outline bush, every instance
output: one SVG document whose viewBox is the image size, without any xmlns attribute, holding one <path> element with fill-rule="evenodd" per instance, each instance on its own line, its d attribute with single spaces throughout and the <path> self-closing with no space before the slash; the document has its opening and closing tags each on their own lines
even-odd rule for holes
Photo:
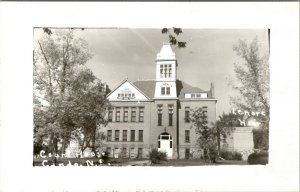
<svg viewBox="0 0 300 192">
<path fill-rule="evenodd" d="M 268 152 L 264 151 L 262 152 L 257 152 L 253 153 L 248 156 L 248 164 L 253 165 L 257 164 L 266 165 L 268 162 Z"/>
<path fill-rule="evenodd" d="M 219 152 L 221 153 L 220 154 L 219 156 L 227 160 L 242 160 L 242 154 L 238 152 L 234 151 L 230 151 L 223 150 Z"/>
<path fill-rule="evenodd" d="M 155 164 L 160 163 L 162 161 L 167 161 L 167 156 L 166 152 L 160 152 L 156 149 L 152 149 L 149 155 L 151 162 Z"/>
</svg>

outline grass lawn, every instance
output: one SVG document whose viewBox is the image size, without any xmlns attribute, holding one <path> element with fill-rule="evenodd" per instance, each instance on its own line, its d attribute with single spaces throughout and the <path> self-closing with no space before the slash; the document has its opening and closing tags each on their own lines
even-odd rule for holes
<svg viewBox="0 0 300 192">
<path fill-rule="evenodd" d="M 160 164 L 151 164 L 151 166 L 208 166 L 229 165 L 248 165 L 247 161 L 227 160 L 221 161 L 220 159 L 217 163 L 213 164 L 203 161 L 205 160 L 195 159 L 169 159 L 168 161 L 159 163 Z M 58 158 L 57 161 L 57 165 L 61 165 L 66 166 L 70 164 L 74 166 L 77 162 L 77 165 L 82 166 L 87 166 L 87 161 L 89 161 L 91 166 L 91 162 L 96 166 L 100 165 L 99 160 L 98 158 Z M 137 161 L 147 161 L 147 159 L 109 159 L 108 162 L 112 166 L 126 166 L 131 164 L 132 162 Z M 42 166 L 42 162 L 45 160 L 48 160 L 43 164 L 52 166 L 53 164 L 50 158 L 40 158 L 38 159 L 34 159 L 33 164 L 35 166 Z"/>
<path fill-rule="evenodd" d="M 183 159 L 171 159 L 166 162 L 163 162 L 159 164 L 153 164 L 150 166 L 178 166 L 176 167 L 183 166 L 210 166 L 227 165 L 246 165 L 248 164 L 247 161 L 228 160 L 221 161 L 221 160 L 214 164 L 208 163 L 210 162 L 205 162 L 204 160 L 196 159 L 189 159 L 191 160 Z"/>
</svg>

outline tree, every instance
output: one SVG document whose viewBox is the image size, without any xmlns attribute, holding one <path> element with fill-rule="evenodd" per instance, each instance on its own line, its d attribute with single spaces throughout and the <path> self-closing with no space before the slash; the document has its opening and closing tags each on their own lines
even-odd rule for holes
<svg viewBox="0 0 300 192">
<path fill-rule="evenodd" d="M 209 125 L 206 112 L 200 107 L 193 111 L 191 115 L 190 120 L 192 123 L 192 127 L 190 128 L 195 128 L 195 131 L 198 136 L 197 141 L 198 146 L 199 145 L 200 149 L 202 149 L 204 153 L 204 157 L 208 157 L 210 161 L 214 163 L 216 161 L 217 155 L 217 145 L 218 139 L 217 135 L 218 133 L 217 128 L 214 124 Z"/>
<path fill-rule="evenodd" d="M 226 142 L 226 138 L 233 132 L 234 128 L 235 127 L 239 126 L 239 122 L 236 115 L 232 114 L 233 113 L 227 114 L 223 113 L 216 122 L 211 122 L 211 124 L 208 124 L 206 111 L 205 111 L 200 107 L 193 111 L 191 115 L 190 120 L 192 123 L 192 127 L 195 127 L 196 134 L 198 135 L 197 143 L 202 150 L 207 154 L 204 155 L 207 155 L 211 162 L 215 162 L 219 155 L 221 146 L 220 147 L 221 141 Z"/>
<path fill-rule="evenodd" d="M 87 43 L 82 39 L 75 36 L 75 30 L 70 29 L 66 30 L 55 30 L 46 28 L 42 36 L 35 41 L 33 66 L 34 68 L 34 142 L 46 145 L 51 153 L 58 153 L 58 143 L 62 143 L 61 152 L 63 153 L 70 140 L 74 136 L 72 135 L 77 129 L 82 129 L 85 136 L 96 130 L 95 125 L 100 124 L 105 124 L 104 118 L 105 114 L 105 107 L 109 106 L 109 102 L 105 99 L 106 91 L 106 85 L 96 78 L 92 73 L 85 65 L 92 56 L 88 48 Z"/>
<path fill-rule="evenodd" d="M 268 60 L 269 56 L 267 51 L 264 53 L 259 45 L 259 42 L 256 36 L 250 44 L 248 44 L 244 41 L 240 40 L 238 44 L 233 47 L 233 49 L 237 54 L 238 56 L 242 58 L 244 62 L 241 64 L 235 62 L 234 69 L 238 82 L 234 84 L 234 83 L 231 84 L 234 90 L 238 90 L 239 96 L 235 97 L 231 97 L 231 101 L 236 107 L 246 111 L 257 111 L 262 112 L 266 115 L 262 115 L 255 119 L 260 122 L 260 126 L 263 140 L 261 147 L 268 149 L 268 138 L 270 113 L 269 98 L 269 65 Z"/>
<path fill-rule="evenodd" d="M 70 103 L 73 103 L 74 107 L 72 111 L 74 119 L 76 126 L 80 128 L 80 134 L 76 134 L 78 140 L 81 147 L 81 151 L 84 151 L 87 147 L 91 147 L 94 152 L 100 145 L 101 141 L 105 139 L 104 134 L 99 132 L 100 126 L 106 126 L 108 122 L 105 117 L 106 109 L 110 107 L 110 105 L 106 99 L 106 94 L 107 94 L 105 86 L 101 81 L 94 76 L 91 70 L 86 69 L 80 71 L 70 86 L 72 95 L 70 98 Z"/>
<path fill-rule="evenodd" d="M 168 34 L 170 44 L 179 47 L 177 48 L 182 48 L 186 47 L 186 42 L 182 41 L 180 41 L 177 39 L 180 34 L 182 34 L 183 33 L 181 28 L 177 28 L 173 27 L 172 29 L 164 28 L 163 28 L 161 32 L 163 33 L 161 34 Z M 176 37 L 177 35 L 177 38 Z"/>
<path fill-rule="evenodd" d="M 215 126 L 217 130 L 217 141 L 218 153 L 220 153 L 221 149 L 221 145 L 220 147 L 221 141 L 226 142 L 226 140 L 227 136 L 231 134 L 234 130 L 234 127 L 236 127 L 240 126 L 237 116 L 231 113 L 227 114 L 223 113 L 222 116 L 219 116 L 219 120 L 216 121 Z"/>
</svg>

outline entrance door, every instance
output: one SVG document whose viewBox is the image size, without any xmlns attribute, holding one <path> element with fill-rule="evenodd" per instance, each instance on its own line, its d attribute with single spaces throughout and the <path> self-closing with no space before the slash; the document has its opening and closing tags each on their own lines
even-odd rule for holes
<svg viewBox="0 0 300 192">
<path fill-rule="evenodd" d="M 172 158 L 173 148 L 173 140 L 170 134 L 166 133 L 163 133 L 159 136 L 158 141 L 158 151 L 165 152 L 167 153 L 167 158 Z"/>
</svg>

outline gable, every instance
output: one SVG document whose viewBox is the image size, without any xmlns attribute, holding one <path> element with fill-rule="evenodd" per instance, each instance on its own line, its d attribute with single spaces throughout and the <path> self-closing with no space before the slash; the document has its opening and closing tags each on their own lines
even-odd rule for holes
<svg viewBox="0 0 300 192">
<path fill-rule="evenodd" d="M 107 98 L 108 98 L 109 101 L 133 101 L 148 100 L 149 98 L 141 91 L 135 86 L 126 80 L 125 82 L 124 82 L 109 94 Z"/>
</svg>

